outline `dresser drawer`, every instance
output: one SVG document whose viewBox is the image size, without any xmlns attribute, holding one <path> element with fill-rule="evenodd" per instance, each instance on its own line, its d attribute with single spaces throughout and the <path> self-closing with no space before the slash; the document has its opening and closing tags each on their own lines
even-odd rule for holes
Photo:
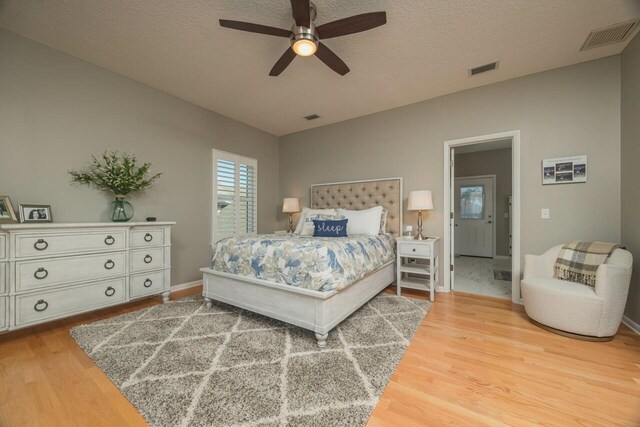
<svg viewBox="0 0 640 427">
<path fill-rule="evenodd" d="M 8 292 L 7 286 L 8 282 L 8 266 L 6 262 L 0 262 L 0 295 L 4 294 Z"/>
<path fill-rule="evenodd" d="M 69 283 L 107 278 L 126 274 L 126 259 L 125 252 L 110 253 L 91 255 L 38 260 L 20 261 L 16 262 L 16 292 L 25 291 Z"/>
<path fill-rule="evenodd" d="M 32 257 L 37 256 L 48 256 L 72 253 L 82 253 L 100 251 L 122 250 L 126 248 L 126 230 L 98 230 L 94 231 L 85 231 L 32 234 L 16 234 L 16 258 Z"/>
<path fill-rule="evenodd" d="M 4 331 L 4 330 L 8 329 L 8 297 L 0 297 L 0 331 Z"/>
<path fill-rule="evenodd" d="M 59 318 L 90 310 L 108 306 L 126 301 L 125 289 L 125 278 L 120 278 L 101 282 L 51 291 L 44 291 L 23 295 L 15 296 L 15 316 L 16 326 L 23 326 L 55 318 Z"/>
<path fill-rule="evenodd" d="M 6 234 L 0 233 L 0 260 L 7 258 L 7 252 L 8 254 L 7 245 L 7 238 Z"/>
<path fill-rule="evenodd" d="M 399 243 L 400 248 L 399 249 L 400 255 L 403 256 L 427 257 L 431 255 L 431 249 L 429 245 L 401 242 L 403 243 Z"/>
<path fill-rule="evenodd" d="M 158 269 L 164 267 L 164 248 L 160 247 L 161 248 L 154 248 L 134 250 L 131 251 L 131 272 L 135 272 Z"/>
<path fill-rule="evenodd" d="M 137 229 L 132 231 L 130 235 L 131 236 L 130 247 L 146 247 L 162 245 L 164 244 L 164 230 L 161 228 L 156 228 L 152 229 Z"/>
<path fill-rule="evenodd" d="M 129 294 L 131 298 L 135 298 L 159 293 L 164 289 L 164 271 L 158 271 L 156 272 L 152 272 L 133 275 L 131 276 L 129 284 Z"/>
</svg>

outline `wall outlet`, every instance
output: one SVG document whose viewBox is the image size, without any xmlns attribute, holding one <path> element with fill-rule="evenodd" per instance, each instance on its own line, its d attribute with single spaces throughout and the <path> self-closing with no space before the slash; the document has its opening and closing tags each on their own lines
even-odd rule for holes
<svg viewBox="0 0 640 427">
<path fill-rule="evenodd" d="M 541 219 L 549 219 L 550 217 L 550 209 L 546 208 L 542 208 L 541 211 Z"/>
</svg>

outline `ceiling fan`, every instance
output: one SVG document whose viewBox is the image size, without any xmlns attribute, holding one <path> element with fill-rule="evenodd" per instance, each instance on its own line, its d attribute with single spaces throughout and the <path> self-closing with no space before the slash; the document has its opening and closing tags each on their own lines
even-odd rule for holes
<svg viewBox="0 0 640 427">
<path fill-rule="evenodd" d="M 297 55 L 302 56 L 308 56 L 315 55 L 330 68 L 340 75 L 345 75 L 350 71 L 349 67 L 332 51 L 324 44 L 320 40 L 337 37 L 369 30 L 382 25 L 386 24 L 386 12 L 374 12 L 357 15 L 316 26 L 313 22 L 317 15 L 316 6 L 308 0 L 291 0 L 293 18 L 295 22 L 290 30 L 246 22 L 220 19 L 220 25 L 227 28 L 287 38 L 291 40 L 291 45 L 278 60 L 270 71 L 269 76 L 277 76 L 284 71 Z"/>
</svg>

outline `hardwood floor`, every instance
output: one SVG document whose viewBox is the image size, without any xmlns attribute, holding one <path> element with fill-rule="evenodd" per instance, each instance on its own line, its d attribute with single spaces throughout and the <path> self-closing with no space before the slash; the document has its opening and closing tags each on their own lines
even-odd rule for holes
<svg viewBox="0 0 640 427">
<path fill-rule="evenodd" d="M 578 341 L 544 331 L 529 322 L 523 308 L 506 300 L 460 293 L 439 294 L 386 389 L 369 422 L 370 426 L 393 425 L 516 425 L 555 425 L 560 426 L 613 425 L 640 426 L 640 337 L 623 324 L 613 341 L 604 343 Z"/>
<path fill-rule="evenodd" d="M 640 426 L 640 338 L 624 325 L 613 341 L 605 343 L 582 342 L 552 334 L 538 328 L 528 321 L 522 307 L 512 305 L 509 301 L 458 293 L 439 294 L 368 422 L 370 426 L 448 425 L 621 425 Z M 161 303 L 159 297 L 0 336 L 0 426 L 42 425 L 53 426 L 130 426 L 146 425 L 144 420 L 68 335 L 68 330 L 75 325 Z M 175 293 L 176 298 L 199 292 L 200 287 Z"/>
</svg>

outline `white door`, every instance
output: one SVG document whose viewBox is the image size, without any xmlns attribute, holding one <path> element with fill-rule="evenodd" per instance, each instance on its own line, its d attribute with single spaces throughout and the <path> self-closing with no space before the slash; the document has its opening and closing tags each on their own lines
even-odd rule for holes
<svg viewBox="0 0 640 427">
<path fill-rule="evenodd" d="M 455 248 L 455 254 L 460 255 L 486 257 L 493 257 L 494 239 L 494 199 L 495 177 L 485 177 L 455 178 L 454 194 L 455 212 L 454 234 Z"/>
</svg>

